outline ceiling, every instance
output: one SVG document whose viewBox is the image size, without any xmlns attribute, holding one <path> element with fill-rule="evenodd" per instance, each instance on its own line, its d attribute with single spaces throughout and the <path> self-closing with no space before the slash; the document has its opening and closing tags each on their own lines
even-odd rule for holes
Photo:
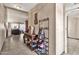
<svg viewBox="0 0 79 59">
<path fill-rule="evenodd" d="M 79 18 L 79 7 L 78 9 L 79 4 L 77 3 L 69 3 L 65 4 L 65 6 L 66 10 L 70 10 L 68 12 L 68 16 L 73 17 Z"/>
<path fill-rule="evenodd" d="M 7 12 L 7 22 L 21 22 L 22 23 L 26 21 L 24 20 L 28 20 L 28 13 L 24 13 L 30 11 L 31 9 L 37 5 L 37 3 L 4 3 L 5 6 L 8 7 Z M 26 11 L 24 12 L 20 12 L 20 11 Z M 18 11 L 16 10 L 21 10 L 19 11 Z M 14 11 L 14 9 L 15 9 L 15 10 Z"/>
<path fill-rule="evenodd" d="M 79 9 L 72 11 L 69 13 L 69 16 L 79 18 Z"/>
<path fill-rule="evenodd" d="M 8 7 L 20 10 L 28 12 L 29 11 L 39 3 L 6 3 L 4 4 L 7 8 Z"/>
<path fill-rule="evenodd" d="M 76 4 L 77 3 L 65 3 L 66 8 L 67 7 L 70 7 Z"/>
</svg>

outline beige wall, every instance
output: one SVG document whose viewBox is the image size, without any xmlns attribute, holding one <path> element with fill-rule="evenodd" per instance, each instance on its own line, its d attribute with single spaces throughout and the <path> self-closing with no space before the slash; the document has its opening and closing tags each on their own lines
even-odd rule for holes
<svg viewBox="0 0 79 59">
<path fill-rule="evenodd" d="M 3 4 L 0 4 L 0 20 L 1 18 L 0 22 L 4 23 L 2 22 L 7 21 L 3 19 L 5 19 L 5 8 Z"/>
<path fill-rule="evenodd" d="M 48 4 L 39 4 L 29 12 L 29 25 L 35 26 L 35 30 L 37 34 L 38 33 L 39 27 L 39 23 L 36 25 L 34 25 L 34 14 L 37 13 L 38 13 L 38 20 L 41 20 L 45 18 L 49 17 L 49 54 L 55 54 L 55 4 L 50 4 L 52 3 Z"/>
<path fill-rule="evenodd" d="M 72 16 L 68 16 L 68 35 L 69 37 L 76 38 L 77 36 L 77 32 L 79 31 L 77 31 L 78 19 L 77 18 Z"/>
<path fill-rule="evenodd" d="M 6 21 L 5 16 L 5 9 L 3 5 L 4 4 L 0 4 L 0 52 L 5 39 L 5 33 L 6 35 L 5 31 L 4 22 Z"/>
<path fill-rule="evenodd" d="M 79 38 L 79 18 L 78 17 L 70 16 L 68 18 L 68 27 L 69 25 L 68 29 L 68 33 L 69 37 L 75 38 Z"/>
</svg>

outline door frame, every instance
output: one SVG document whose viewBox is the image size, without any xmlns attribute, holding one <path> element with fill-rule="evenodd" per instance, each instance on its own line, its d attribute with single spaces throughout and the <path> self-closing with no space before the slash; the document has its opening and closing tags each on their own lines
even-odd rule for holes
<svg viewBox="0 0 79 59">
<path fill-rule="evenodd" d="M 68 53 L 68 36 L 69 38 L 68 33 L 68 17 L 70 13 L 74 10 L 75 12 L 76 8 L 75 7 L 72 11 L 72 9 L 66 12 L 65 10 L 65 25 L 64 23 L 65 27 L 65 53 Z"/>
</svg>

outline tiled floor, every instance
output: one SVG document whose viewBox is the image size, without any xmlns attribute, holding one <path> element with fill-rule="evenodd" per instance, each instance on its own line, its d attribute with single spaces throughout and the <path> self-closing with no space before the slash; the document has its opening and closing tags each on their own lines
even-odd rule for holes
<svg viewBox="0 0 79 59">
<path fill-rule="evenodd" d="M 6 39 L 2 49 L 1 55 L 36 55 L 36 53 L 30 50 L 23 42 L 23 40 L 21 36 L 17 35 L 18 36 L 13 36 L 10 38 Z"/>
</svg>

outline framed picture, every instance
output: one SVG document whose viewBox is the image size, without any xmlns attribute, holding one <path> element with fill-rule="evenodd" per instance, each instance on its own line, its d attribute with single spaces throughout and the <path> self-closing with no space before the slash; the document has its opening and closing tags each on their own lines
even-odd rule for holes
<svg viewBox="0 0 79 59">
<path fill-rule="evenodd" d="M 35 25 L 38 24 L 38 14 L 36 12 L 34 15 L 35 20 L 34 18 L 34 23 Z"/>
</svg>

